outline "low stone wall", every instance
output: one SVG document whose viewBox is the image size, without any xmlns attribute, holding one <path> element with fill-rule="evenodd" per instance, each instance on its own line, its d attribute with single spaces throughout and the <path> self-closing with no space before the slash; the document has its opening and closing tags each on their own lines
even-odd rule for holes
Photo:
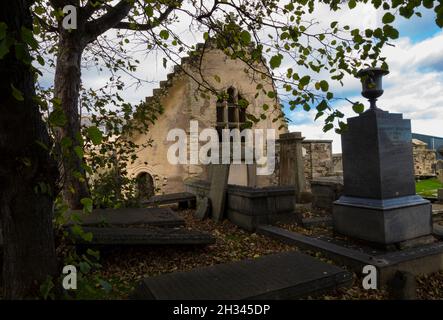
<svg viewBox="0 0 443 320">
<path fill-rule="evenodd" d="M 413 145 L 414 170 L 415 176 L 418 177 L 431 177 L 436 175 L 435 166 L 437 161 L 436 154 L 435 150 L 431 150 L 427 148 L 427 144 L 419 140 L 413 139 L 412 143 Z"/>
<path fill-rule="evenodd" d="M 278 222 L 284 222 L 296 219 L 295 210 L 295 188 L 290 186 L 274 186 L 259 188 L 244 186 L 228 185 L 226 201 L 226 216 L 229 220 L 237 225 L 250 231 L 254 231 L 260 224 L 272 224 Z M 210 185 L 208 181 L 190 179 L 185 181 L 186 191 L 194 194 L 198 196 L 208 196 Z"/>
</svg>

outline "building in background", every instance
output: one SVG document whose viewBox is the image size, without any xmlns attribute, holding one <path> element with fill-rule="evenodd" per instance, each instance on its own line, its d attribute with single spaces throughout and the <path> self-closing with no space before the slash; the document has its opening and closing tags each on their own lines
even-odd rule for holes
<svg viewBox="0 0 443 320">
<path fill-rule="evenodd" d="M 412 138 L 415 139 L 419 140 L 427 144 L 428 149 L 436 151 L 443 147 L 443 139 L 442 137 L 438 137 L 427 135 L 415 133 L 412 133 Z M 443 160 L 443 156 L 442 156 L 436 152 L 437 160 Z"/>
</svg>

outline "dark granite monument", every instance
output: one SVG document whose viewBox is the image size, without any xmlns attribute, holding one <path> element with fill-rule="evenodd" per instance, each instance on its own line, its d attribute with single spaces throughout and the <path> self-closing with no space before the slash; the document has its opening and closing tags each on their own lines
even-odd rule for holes
<svg viewBox="0 0 443 320">
<path fill-rule="evenodd" d="M 411 123 L 400 114 L 394 114 L 377 108 L 375 102 L 383 92 L 381 85 L 381 77 L 388 72 L 376 68 L 372 68 L 361 71 L 363 87 L 362 94 L 370 100 L 371 108 L 358 116 L 348 119 L 348 130 L 342 134 L 343 167 L 344 175 L 344 195 L 334 203 L 333 214 L 334 230 L 341 234 L 384 245 L 397 243 L 432 234 L 431 211 L 431 206 L 429 202 L 416 194 L 413 165 Z"/>
</svg>

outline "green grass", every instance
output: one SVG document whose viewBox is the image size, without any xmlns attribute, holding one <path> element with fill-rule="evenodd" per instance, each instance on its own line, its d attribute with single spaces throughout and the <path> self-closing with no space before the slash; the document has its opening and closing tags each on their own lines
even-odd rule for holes
<svg viewBox="0 0 443 320">
<path fill-rule="evenodd" d="M 416 190 L 417 194 L 418 194 L 425 197 L 437 197 L 437 190 L 441 188 L 443 188 L 443 184 L 439 182 L 437 178 L 433 178 L 431 179 L 422 180 L 417 182 L 416 183 Z"/>
</svg>

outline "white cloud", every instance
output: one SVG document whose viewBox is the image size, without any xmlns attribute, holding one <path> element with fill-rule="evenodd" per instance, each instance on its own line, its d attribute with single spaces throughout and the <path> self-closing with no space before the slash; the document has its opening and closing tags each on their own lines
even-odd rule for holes
<svg viewBox="0 0 443 320">
<path fill-rule="evenodd" d="M 440 69 L 434 64 L 443 62 L 443 31 L 433 37 L 414 44 L 407 38 L 402 38 L 395 42 L 395 47 L 388 47 L 383 51 L 387 57 L 391 72 L 384 80 L 385 94 L 378 100 L 378 106 L 386 111 L 404 113 L 404 118 L 411 119 L 413 132 L 431 135 L 443 136 L 443 65 Z M 322 123 L 312 123 L 299 126 L 290 126 L 291 131 L 302 131 L 305 137 L 318 139 L 334 139 L 334 152 L 341 152 L 340 136 L 332 132 L 326 134 L 322 133 Z M 350 106 L 341 105 L 337 107 L 347 116 L 353 116 Z M 349 99 L 363 101 L 362 97 L 354 96 Z M 359 85 L 358 80 L 352 80 Z"/>
</svg>

